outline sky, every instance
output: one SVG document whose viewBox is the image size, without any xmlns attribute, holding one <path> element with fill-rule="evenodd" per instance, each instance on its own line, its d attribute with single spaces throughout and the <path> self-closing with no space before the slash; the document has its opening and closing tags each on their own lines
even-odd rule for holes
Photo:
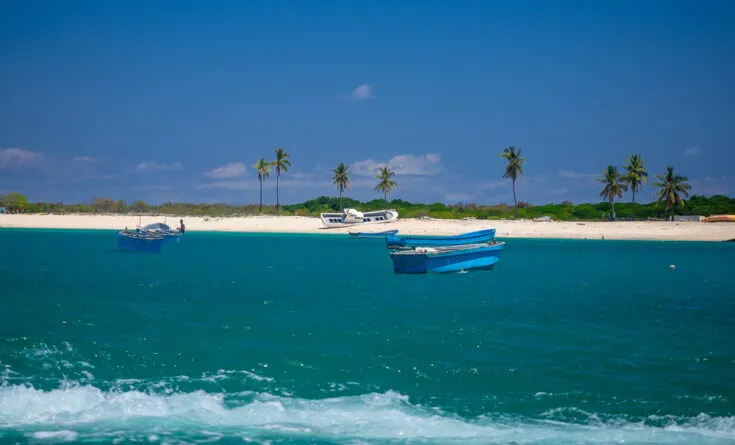
<svg viewBox="0 0 735 445">
<path fill-rule="evenodd" d="M 518 200 L 534 203 L 600 201 L 598 178 L 608 164 L 621 165 L 630 153 L 641 153 L 651 175 L 662 174 L 668 164 L 690 180 L 693 194 L 735 194 L 735 2 L 659 0 L 531 1 L 277 1 L 72 1 L 0 0 L 0 193 L 22 192 L 35 201 L 89 202 L 94 196 L 159 203 L 167 201 L 257 203 L 259 183 L 253 165 L 261 157 L 271 160 L 277 147 L 291 154 L 292 167 L 280 177 L 281 203 L 293 203 L 323 195 L 337 196 L 330 171 L 343 161 L 353 174 L 349 196 L 363 200 L 376 198 L 374 171 L 387 164 L 397 173 L 394 198 L 424 202 L 512 203 L 511 183 L 503 178 L 504 162 L 499 155 L 506 146 L 520 147 L 527 163 L 517 186 Z M 264 185 L 264 201 L 275 202 L 275 180 L 273 176 Z M 650 201 L 654 190 L 649 184 L 638 195 L 639 201 Z"/>
</svg>

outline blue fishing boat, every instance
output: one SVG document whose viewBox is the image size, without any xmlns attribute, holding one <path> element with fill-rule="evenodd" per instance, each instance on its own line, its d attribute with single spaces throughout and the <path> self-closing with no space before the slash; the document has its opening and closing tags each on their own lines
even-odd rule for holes
<svg viewBox="0 0 735 445">
<path fill-rule="evenodd" d="M 395 274 L 417 274 L 458 272 L 481 269 L 490 269 L 499 261 L 499 253 L 503 250 L 505 243 L 494 241 L 490 243 L 454 246 L 434 247 L 419 247 L 414 249 L 396 250 L 390 254 Z"/>
<path fill-rule="evenodd" d="M 495 229 L 486 229 L 483 230 L 450 236 L 417 236 L 393 235 L 385 238 L 387 248 L 392 249 L 397 249 L 419 247 L 431 247 L 454 246 L 470 244 L 478 244 L 487 243 L 493 240 L 495 236 Z"/>
<path fill-rule="evenodd" d="M 164 242 L 164 236 L 145 232 L 138 232 L 122 231 L 118 233 L 118 248 L 121 250 L 139 252 L 145 252 L 160 253 Z"/>
<path fill-rule="evenodd" d="M 389 231 L 375 232 L 349 232 L 349 236 L 364 238 L 383 238 L 388 236 L 392 236 L 398 233 L 398 230 L 387 230 Z"/>
</svg>

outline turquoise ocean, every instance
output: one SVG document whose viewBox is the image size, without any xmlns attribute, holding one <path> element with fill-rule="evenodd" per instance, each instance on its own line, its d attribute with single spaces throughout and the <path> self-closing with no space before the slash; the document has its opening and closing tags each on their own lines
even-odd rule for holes
<svg viewBox="0 0 735 445">
<path fill-rule="evenodd" d="M 167 244 L 159 255 L 118 252 L 114 231 L 0 230 L 0 443 L 197 443 L 244 444 L 735 444 L 735 243 L 650 242 L 509 239 L 495 270 L 447 275 L 395 275 L 383 241 L 324 235 L 187 233 L 179 244 Z"/>
</svg>

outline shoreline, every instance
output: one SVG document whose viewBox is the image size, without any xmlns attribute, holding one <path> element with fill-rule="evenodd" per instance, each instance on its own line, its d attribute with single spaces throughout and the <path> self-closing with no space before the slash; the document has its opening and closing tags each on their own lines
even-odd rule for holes
<svg viewBox="0 0 735 445">
<path fill-rule="evenodd" d="M 727 241 L 735 238 L 735 223 L 673 222 L 585 222 L 492 220 L 400 219 L 394 222 L 360 225 L 342 228 L 324 228 L 319 217 L 287 216 L 251 216 L 247 217 L 165 217 L 166 223 L 177 228 L 179 219 L 184 219 L 187 232 L 276 233 L 342 235 L 355 231 L 374 232 L 398 229 L 399 233 L 422 235 L 453 235 L 488 228 L 495 228 L 497 238 L 588 239 L 624 240 L 668 241 Z M 100 215 L 0 214 L 0 229 L 65 229 L 112 230 L 133 229 L 139 224 L 139 216 L 115 215 Z M 163 222 L 164 216 L 141 216 L 140 222 L 143 226 L 155 222 Z"/>
</svg>

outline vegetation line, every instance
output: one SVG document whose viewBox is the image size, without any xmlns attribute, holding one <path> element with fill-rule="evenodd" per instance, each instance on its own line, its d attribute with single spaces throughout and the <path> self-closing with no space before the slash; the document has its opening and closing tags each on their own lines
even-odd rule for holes
<svg viewBox="0 0 735 445">
<path fill-rule="evenodd" d="M 401 218 L 429 217 L 443 219 L 459 219 L 463 218 L 494 219 L 550 217 L 555 220 L 570 221 L 615 220 L 619 217 L 625 219 L 671 218 L 675 215 L 687 215 L 708 216 L 716 214 L 735 214 L 735 199 L 719 195 L 708 197 L 694 195 L 689 199 L 690 186 L 686 177 L 674 173 L 674 167 L 668 166 L 664 175 L 657 175 L 652 185 L 658 189 L 654 194 L 655 201 L 650 203 L 636 203 L 636 193 L 641 192 L 648 177 L 644 159 L 638 154 L 633 154 L 624 160 L 622 175 L 614 164 L 608 165 L 598 181 L 604 184 L 599 196 L 608 202 L 575 205 L 569 201 L 537 206 L 516 199 L 516 180 L 524 174 L 526 158 L 521 155 L 521 149 L 509 145 L 499 156 L 507 161 L 502 177 L 511 180 L 514 207 L 503 204 L 495 205 L 461 204 L 447 205 L 441 203 L 425 204 L 392 199 L 393 192 L 398 188 L 395 171 L 388 165 L 379 166 L 375 175 L 377 182 L 374 190 L 384 198 L 363 202 L 344 197 L 344 193 L 350 191 L 351 175 L 348 165 L 341 163 L 331 171 L 333 184 L 339 192 L 338 199 L 324 196 L 301 203 L 280 206 L 279 179 L 291 166 L 291 155 L 281 148 L 275 149 L 275 160 L 270 161 L 260 158 L 252 167 L 257 170 L 260 192 L 259 205 L 231 205 L 224 203 L 166 203 L 159 205 L 150 205 L 140 200 L 128 205 L 125 201 L 99 197 L 92 199 L 90 203 L 69 204 L 40 202 L 30 203 L 23 194 L 13 193 L 0 197 L 0 211 L 8 212 L 65 214 L 74 213 L 155 214 L 159 215 L 224 217 L 263 214 L 317 216 L 324 212 L 338 212 L 345 208 L 355 208 L 366 211 L 390 208 L 398 211 Z M 270 176 L 272 169 L 276 174 L 276 206 L 268 206 L 263 204 L 263 184 Z M 617 202 L 629 189 L 632 193 L 632 203 Z"/>
<path fill-rule="evenodd" d="M 261 211 L 258 205 L 231 205 L 224 203 L 166 203 L 159 205 L 150 205 L 142 201 L 136 201 L 130 204 L 106 198 L 95 198 L 89 203 L 70 204 L 38 202 L 28 202 L 25 196 L 15 193 L 0 197 L 0 206 L 9 211 L 20 208 L 23 213 L 76 214 L 136 214 L 222 217 L 262 215 L 318 216 L 323 212 L 334 212 L 346 207 L 366 211 L 390 208 L 397 210 L 401 218 L 411 218 L 428 217 L 440 219 L 459 219 L 466 218 L 489 219 L 513 219 L 515 211 L 513 206 L 464 204 L 447 205 L 442 203 L 426 204 L 409 202 L 398 199 L 389 202 L 382 199 L 363 202 L 344 197 L 321 197 L 297 204 L 284 205 L 278 210 L 273 206 L 263 206 Z M 601 221 L 605 215 L 611 215 L 613 206 L 608 202 L 573 205 L 569 200 L 561 203 L 535 206 L 519 200 L 518 205 L 518 218 L 533 218 L 548 216 L 555 220 L 570 221 Z M 720 195 L 705 197 L 695 195 L 676 208 L 676 215 L 692 215 L 735 214 L 735 199 Z M 670 215 L 664 206 L 656 206 L 656 202 L 635 204 L 636 219 L 665 218 Z M 633 203 L 617 202 L 615 208 L 618 219 L 632 219 Z"/>
</svg>

